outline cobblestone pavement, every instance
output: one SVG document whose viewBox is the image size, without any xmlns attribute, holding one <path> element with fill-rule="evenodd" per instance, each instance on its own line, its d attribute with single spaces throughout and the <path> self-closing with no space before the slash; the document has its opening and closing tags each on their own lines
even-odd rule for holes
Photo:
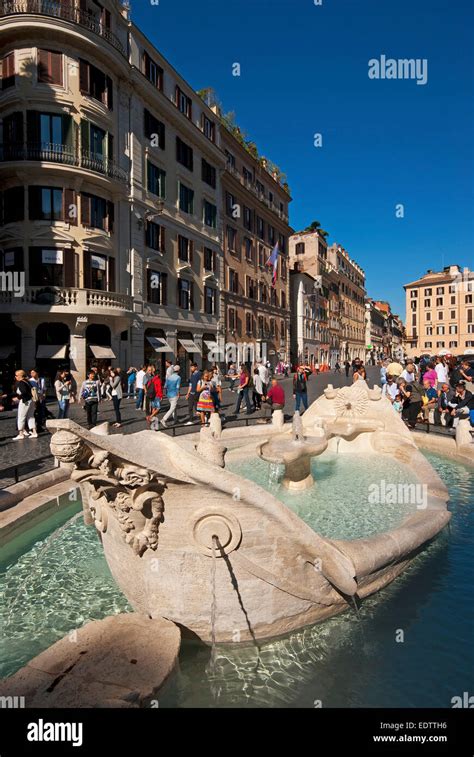
<svg viewBox="0 0 474 757">
<path fill-rule="evenodd" d="M 50 452 L 50 442 L 51 436 L 48 431 L 41 433 L 37 439 L 26 439 L 22 441 L 11 441 L 16 434 L 16 411 L 0 413 L 0 487 L 14 483 L 14 471 L 7 469 L 19 466 L 20 479 L 52 468 L 53 462 Z M 121 403 L 122 419 L 122 427 L 118 429 L 111 428 L 111 433 L 132 433 L 146 429 L 145 412 L 135 409 L 135 400 L 126 398 Z M 346 379 L 345 374 L 329 372 L 310 377 L 308 384 L 309 402 L 314 401 L 331 382 L 336 388 L 353 382 L 351 378 Z M 223 388 L 223 413 L 226 417 L 225 425 L 230 425 L 236 420 L 235 411 L 237 393 L 233 393 L 227 388 Z M 294 410 L 294 401 L 292 397 L 292 378 L 281 378 L 281 383 L 284 388 L 286 397 L 285 414 L 292 417 Z M 100 404 L 98 422 L 108 421 L 113 423 L 115 419 L 112 402 L 107 401 Z M 69 418 L 81 425 L 85 425 L 85 412 L 79 403 L 70 406 Z M 183 394 L 178 405 L 178 422 L 183 421 L 187 414 L 187 404 Z M 378 382 L 379 372 L 376 367 L 368 367 L 369 385 Z M 175 428 L 176 435 L 197 431 L 200 426 L 196 425 Z M 269 415 L 271 411 L 267 408 L 248 416 L 253 419 Z M 53 402 L 47 406 L 57 418 L 57 404 Z M 160 418 L 168 407 L 165 399 Z M 161 433 L 174 433 L 171 427 Z M 239 418 L 247 418 L 245 412 L 241 412 Z"/>
</svg>

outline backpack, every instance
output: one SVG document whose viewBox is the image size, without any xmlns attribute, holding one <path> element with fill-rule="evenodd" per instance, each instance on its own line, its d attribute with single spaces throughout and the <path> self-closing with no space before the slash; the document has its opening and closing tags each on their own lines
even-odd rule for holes
<svg viewBox="0 0 474 757">
<path fill-rule="evenodd" d="M 32 385 L 31 388 L 32 401 L 36 403 L 37 402 L 39 401 L 39 396 L 37 387 L 36 387 Z"/>
</svg>

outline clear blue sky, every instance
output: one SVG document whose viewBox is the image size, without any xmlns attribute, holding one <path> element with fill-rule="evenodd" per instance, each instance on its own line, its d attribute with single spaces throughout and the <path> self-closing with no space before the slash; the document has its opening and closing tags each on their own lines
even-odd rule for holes
<svg viewBox="0 0 474 757">
<path fill-rule="evenodd" d="M 287 175 L 293 198 L 290 208 L 290 224 L 299 230 L 316 218 L 330 234 L 329 242 L 340 242 L 366 271 L 368 295 L 390 301 L 394 309 L 405 317 L 403 284 L 417 278 L 429 268 L 438 269 L 451 263 L 474 266 L 474 57 L 472 44 L 474 13 L 472 0 L 324 0 L 320 7 L 311 0 L 160 0 L 157 6 L 146 0 L 132 0 L 132 19 L 195 89 L 213 86 L 227 111 L 235 111 L 237 122 L 257 144 L 260 152 L 275 161 Z M 428 59 L 428 83 L 422 87 L 412 80 L 369 80 L 368 61 L 384 54 L 389 57 Z M 323 147 L 313 147 L 313 134 L 323 133 Z M 395 218 L 395 205 L 404 204 L 405 218 Z M 241 77 L 232 77 L 232 63 L 241 63 Z"/>
</svg>

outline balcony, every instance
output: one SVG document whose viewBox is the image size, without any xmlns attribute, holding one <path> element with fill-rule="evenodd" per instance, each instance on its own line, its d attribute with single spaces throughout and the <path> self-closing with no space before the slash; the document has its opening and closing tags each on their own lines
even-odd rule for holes
<svg viewBox="0 0 474 757">
<path fill-rule="evenodd" d="M 0 18 L 22 14 L 31 15 L 37 15 L 55 18 L 80 26 L 105 40 L 115 48 L 121 55 L 125 56 L 125 50 L 119 39 L 98 19 L 93 14 L 75 7 L 72 2 L 68 3 L 52 0 L 4 0 L 0 4 Z"/>
<path fill-rule="evenodd" d="M 67 310 L 73 313 L 86 314 L 90 312 L 103 311 L 116 315 L 133 310 L 133 300 L 131 296 L 120 293 L 96 290 L 49 286 L 35 287 L 26 287 L 23 296 L 16 296 L 13 291 L 0 291 L 0 312 L 26 311 L 31 312 L 63 312 Z"/>
<path fill-rule="evenodd" d="M 27 145 L 6 145 L 0 146 L 0 162 L 21 161 L 21 160 L 51 162 L 90 170 L 122 183 L 128 183 L 128 174 L 112 160 L 97 153 L 78 151 L 68 145 L 45 143 L 35 144 L 27 143 Z"/>
</svg>

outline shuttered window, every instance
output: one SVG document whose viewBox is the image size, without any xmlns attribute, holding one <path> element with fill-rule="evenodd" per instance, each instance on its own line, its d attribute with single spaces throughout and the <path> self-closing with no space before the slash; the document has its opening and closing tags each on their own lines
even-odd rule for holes
<svg viewBox="0 0 474 757">
<path fill-rule="evenodd" d="M 56 85 L 63 85 L 63 68 L 62 53 L 42 49 L 38 49 L 38 82 Z"/>
<path fill-rule="evenodd" d="M 163 88 L 163 70 L 145 51 L 143 58 L 143 72 L 146 77 L 157 89 L 162 90 Z"/>
<path fill-rule="evenodd" d="M 80 58 L 79 74 L 80 84 L 80 90 L 83 95 L 87 95 L 103 103 L 109 110 L 113 110 L 113 84 L 111 78 L 102 71 L 86 61 Z"/>
<path fill-rule="evenodd" d="M 3 57 L 2 61 L 1 70 L 1 78 L 2 76 L 1 86 L 2 90 L 4 90 L 15 85 L 15 53 L 11 51 L 11 53 Z"/>
<path fill-rule="evenodd" d="M 152 222 L 147 222 L 145 232 L 145 244 L 152 249 L 162 252 L 165 252 L 165 227 Z"/>
<path fill-rule="evenodd" d="M 144 136 L 151 141 L 151 147 L 158 147 L 164 150 L 165 148 L 165 125 L 151 114 L 147 109 L 144 109 Z"/>
<path fill-rule="evenodd" d="M 162 305 L 167 305 L 167 274 L 160 271 L 148 270 L 147 273 L 147 300 L 153 304 Z"/>
<path fill-rule="evenodd" d="M 24 186 L 20 186 L 10 188 L 0 193 L 0 223 L 1 225 L 13 222 L 24 221 Z"/>
<path fill-rule="evenodd" d="M 81 193 L 81 224 L 87 226 L 109 232 L 113 232 L 114 224 L 114 203 L 94 195 L 86 193 Z"/>
</svg>

